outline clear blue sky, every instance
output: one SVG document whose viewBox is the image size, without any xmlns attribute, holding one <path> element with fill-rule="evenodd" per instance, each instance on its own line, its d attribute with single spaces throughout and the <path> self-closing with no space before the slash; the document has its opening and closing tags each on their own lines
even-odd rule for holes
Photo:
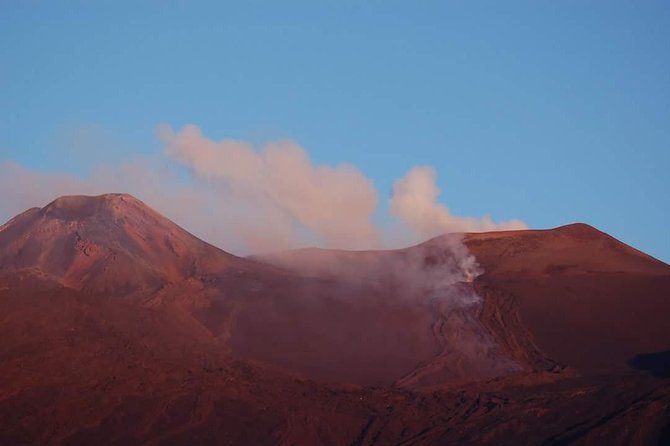
<svg viewBox="0 0 670 446">
<path fill-rule="evenodd" d="M 444 200 L 455 214 L 480 216 L 487 213 L 497 220 L 520 218 L 536 229 L 584 221 L 668 262 L 670 256 L 670 1 L 574 1 L 454 1 L 154 2 L 145 1 L 39 2 L 3 1 L 0 5 L 0 162 L 11 160 L 36 170 L 77 172 L 83 166 L 59 154 L 64 134 L 75 128 L 102 128 L 120 142 L 106 153 L 112 159 L 137 151 L 150 153 L 161 149 L 154 128 L 164 122 L 178 128 L 187 123 L 197 124 L 208 137 L 261 140 L 288 137 L 306 147 L 314 161 L 327 164 L 352 163 L 373 179 L 384 203 L 394 180 L 419 163 L 436 167 Z"/>
</svg>

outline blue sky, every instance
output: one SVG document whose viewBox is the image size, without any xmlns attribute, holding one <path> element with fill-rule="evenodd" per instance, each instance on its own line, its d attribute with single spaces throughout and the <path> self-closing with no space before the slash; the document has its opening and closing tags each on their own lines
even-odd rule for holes
<svg viewBox="0 0 670 446">
<path fill-rule="evenodd" d="M 89 163 L 112 162 L 137 153 L 150 154 L 163 150 L 155 126 L 166 122 L 176 129 L 193 122 L 211 139 L 235 138 L 256 142 L 290 137 L 304 147 L 316 164 L 351 163 L 372 179 L 380 195 L 381 214 L 396 180 L 414 165 L 432 165 L 437 172 L 442 201 L 456 214 L 474 216 L 489 214 L 496 220 L 521 219 L 534 228 L 546 228 L 577 221 L 587 222 L 667 262 L 670 258 L 670 174 L 670 3 L 661 1 L 486 1 L 396 2 L 391 1 L 283 2 L 15 2 L 0 3 L 0 161 L 12 161 L 33 170 L 83 175 Z M 66 156 L 74 138 L 94 155 Z"/>
</svg>

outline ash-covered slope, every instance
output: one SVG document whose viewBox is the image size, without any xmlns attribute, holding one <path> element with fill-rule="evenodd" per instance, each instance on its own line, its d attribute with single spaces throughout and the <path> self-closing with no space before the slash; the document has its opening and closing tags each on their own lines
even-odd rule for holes
<svg viewBox="0 0 670 446">
<path fill-rule="evenodd" d="M 554 360 L 586 372 L 625 367 L 635 355 L 670 349 L 670 325 L 666 322 L 670 310 L 670 266 L 639 251 L 588 225 L 574 224 L 550 230 L 516 231 L 470 234 L 465 235 L 465 243 L 485 271 L 476 281 L 478 292 L 486 298 L 483 319 L 496 333 L 501 342 L 509 342 L 510 327 L 521 323 L 539 349 Z"/>
<path fill-rule="evenodd" d="M 405 249 L 381 251 L 351 251 L 316 249 L 306 249 L 276 253 L 253 258 L 288 270 L 303 277 L 324 281 L 337 281 L 346 284 L 356 292 L 341 292 L 338 299 L 352 309 L 350 319 L 360 329 L 357 338 L 340 340 L 338 349 L 358 350 L 361 358 L 369 357 L 382 349 L 386 353 L 372 364 L 380 364 L 386 380 L 394 376 L 395 385 L 406 387 L 427 386 L 487 379 L 532 370 L 534 365 L 517 361 L 500 349 L 498 343 L 478 318 L 483 302 L 473 289 L 472 279 L 480 272 L 476 262 L 462 243 L 460 235 L 451 235 L 424 244 Z M 330 322 L 326 314 L 319 318 L 328 322 L 336 333 L 340 327 L 347 327 L 347 319 Z M 404 363 L 403 367 L 391 365 L 392 358 L 413 357 L 413 361 Z M 351 359 L 343 363 L 350 368 L 360 368 L 365 361 Z M 307 331 L 297 338 L 312 339 Z M 551 368 L 554 364 L 537 365 L 542 368 Z M 388 384 L 388 381 L 370 381 L 370 383 Z M 384 319 L 394 313 L 393 319 Z"/>
<path fill-rule="evenodd" d="M 581 224 L 552 230 L 442 236 L 405 250 L 361 252 L 302 250 L 262 258 L 267 264 L 232 256 L 193 237 L 131 196 L 114 194 L 97 197 L 64 197 L 41 209 L 30 210 L 0 227 L 0 444 L 333 444 L 337 445 L 446 444 L 664 444 L 670 431 L 670 386 L 655 362 L 659 350 L 670 349 L 668 324 L 668 266 Z M 625 365 L 636 353 L 651 353 L 637 360 Z"/>
<path fill-rule="evenodd" d="M 21 214 L 0 227 L 0 277 L 8 278 L 13 275 L 27 275 L 57 282 L 65 286 L 96 295 L 126 296 L 137 292 L 146 293 L 195 275 L 218 274 L 231 265 L 246 262 L 205 243 L 188 233 L 135 198 L 126 194 L 108 194 L 95 197 L 85 196 L 67 196 L 59 198 L 42 208 L 33 208 Z"/>
<path fill-rule="evenodd" d="M 220 350 L 240 359 L 254 361 L 300 376 L 323 381 L 363 384 L 412 386 L 477 380 L 513 373 L 525 368 L 503 355 L 476 318 L 480 302 L 466 281 L 473 261 L 458 240 L 450 241 L 428 252 L 424 249 L 401 251 L 381 262 L 386 253 L 371 252 L 368 267 L 357 267 L 358 276 L 339 272 L 329 277 L 314 276 L 306 271 L 288 271 L 230 255 L 197 239 L 133 197 L 119 193 L 92 197 L 77 196 L 60 198 L 41 209 L 31 209 L 0 228 L 0 285 L 13 292 L 65 288 L 96 298 L 111 297 L 156 310 L 218 343 Z M 38 308 L 33 309 L 38 320 L 45 316 Z"/>
<path fill-rule="evenodd" d="M 482 233 L 470 233 L 465 235 L 465 243 L 488 275 L 500 278 L 507 276 L 523 276 L 529 279 L 554 275 L 597 274 L 604 273 L 615 274 L 666 275 L 670 273 L 670 266 L 621 242 L 607 234 L 583 223 L 576 223 L 548 230 L 505 231 Z"/>
<path fill-rule="evenodd" d="M 564 364 L 585 372 L 625 366 L 637 354 L 670 349 L 670 329 L 665 318 L 670 312 L 670 266 L 639 251 L 588 225 L 575 224 L 548 230 L 510 231 L 444 235 L 407 249 L 382 251 L 350 251 L 307 249 L 276 253 L 259 257 L 264 261 L 303 274 L 316 277 L 335 277 L 364 281 L 385 280 L 391 290 L 409 283 L 425 287 L 445 278 L 452 283 L 477 275 L 472 284 L 464 284 L 483 300 L 476 310 L 481 332 L 491 336 L 498 351 L 524 369 L 540 370 Z M 462 327 L 450 333 L 464 333 Z"/>
<path fill-rule="evenodd" d="M 93 197 L 77 196 L 61 197 L 41 209 L 32 208 L 0 227 L 0 288 L 19 290 L 65 287 L 90 296 L 121 298 L 178 317 L 187 325 L 196 326 L 233 355 L 318 380 L 381 385 L 424 386 L 477 380 L 567 366 L 586 372 L 624 366 L 636 355 L 670 349 L 670 334 L 664 318 L 670 311 L 670 267 L 587 225 L 579 224 L 541 231 L 513 231 L 442 236 L 410 248 L 385 251 L 296 250 L 249 259 L 241 259 L 201 241 L 133 197 L 121 193 Z"/>
</svg>

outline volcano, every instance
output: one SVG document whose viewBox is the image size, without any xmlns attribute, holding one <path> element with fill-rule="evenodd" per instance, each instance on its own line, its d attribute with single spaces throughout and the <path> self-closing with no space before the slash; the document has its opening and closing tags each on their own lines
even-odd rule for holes
<svg viewBox="0 0 670 446">
<path fill-rule="evenodd" d="M 27 210 L 0 227 L 0 444 L 325 444 L 342 445 L 431 444 L 667 444 L 670 440 L 670 323 L 670 267 L 586 224 L 574 224 L 553 229 L 444 235 L 410 248 L 384 251 L 296 250 L 242 259 L 197 239 L 134 197 L 124 194 L 108 194 L 96 197 L 64 196 L 43 207 Z"/>
</svg>

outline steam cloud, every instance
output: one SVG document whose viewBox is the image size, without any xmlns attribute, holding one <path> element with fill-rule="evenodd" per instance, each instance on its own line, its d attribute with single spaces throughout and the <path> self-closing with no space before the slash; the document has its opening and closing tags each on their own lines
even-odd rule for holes
<svg viewBox="0 0 670 446">
<path fill-rule="evenodd" d="M 272 142 L 257 148 L 247 142 L 233 140 L 213 141 L 205 137 L 196 126 L 187 126 L 177 133 L 168 127 L 159 127 L 159 135 L 164 144 L 163 154 L 153 158 L 135 158 L 116 165 L 99 165 L 85 177 L 37 172 L 11 162 L 0 163 L 0 190 L 4 193 L 0 205 L 0 217 L 9 218 L 33 206 L 43 206 L 60 195 L 129 192 L 199 237 L 236 254 L 260 253 L 260 259 L 280 265 L 301 275 L 335 276 L 330 292 L 344 299 L 349 299 L 351 283 L 373 290 L 387 301 L 410 299 L 414 304 L 428 308 L 433 317 L 431 328 L 436 339 L 437 357 L 397 381 L 400 386 L 431 379 L 432 375 L 443 370 L 443 365 L 455 363 L 465 376 L 472 376 L 473 371 L 489 376 L 519 368 L 503 355 L 472 312 L 482 299 L 464 284 L 483 272 L 463 242 L 461 234 L 449 234 L 405 250 L 390 250 L 378 252 L 326 251 L 315 249 L 263 254 L 307 245 L 356 249 L 408 245 L 443 233 L 524 228 L 525 224 L 517 220 L 496 224 L 488 217 L 478 219 L 452 215 L 447 207 L 438 202 L 440 191 L 436 184 L 436 172 L 430 167 L 415 167 L 395 182 L 388 210 L 400 222 L 395 233 L 374 226 L 373 216 L 378 204 L 378 195 L 371 181 L 357 167 L 346 165 L 332 166 L 314 165 L 305 150 L 293 141 Z M 481 357 L 486 359 L 486 372 L 481 372 Z"/>
<path fill-rule="evenodd" d="M 336 166 L 315 165 L 301 146 L 290 140 L 267 143 L 258 148 L 245 141 L 231 140 L 213 141 L 204 136 L 196 126 L 188 125 L 177 133 L 165 125 L 159 128 L 159 135 L 165 146 L 162 156 L 151 158 L 134 158 L 115 165 L 98 166 L 85 177 L 63 174 L 50 174 L 27 169 L 9 160 L 0 164 L 0 189 L 4 192 L 0 205 L 0 217 L 7 219 L 30 207 L 42 206 L 58 196 L 72 194 L 97 194 L 114 191 L 131 193 L 196 235 L 225 249 L 239 254 L 271 251 L 312 245 L 350 249 L 370 249 L 396 244 L 398 239 L 416 241 L 443 233 L 525 228 L 526 224 L 517 220 L 496 224 L 488 216 L 481 219 L 453 216 L 447 207 L 437 202 L 440 191 L 436 184 L 436 172 L 430 167 L 415 167 L 395 183 L 389 211 L 413 232 L 391 237 L 373 223 L 373 215 L 378 204 L 378 195 L 370 179 L 354 166 L 344 164 Z M 184 168 L 191 174 L 185 179 Z"/>
<path fill-rule="evenodd" d="M 370 219 L 377 205 L 377 195 L 371 181 L 353 166 L 343 165 L 334 167 L 313 165 L 304 149 L 292 141 L 268 143 L 258 152 L 247 142 L 229 140 L 214 142 L 204 137 L 196 126 L 187 126 L 178 134 L 174 134 L 169 128 L 162 129 L 161 134 L 165 142 L 168 156 L 189 167 L 199 176 L 208 181 L 222 181 L 232 194 L 243 197 L 274 214 L 284 214 L 289 221 L 303 226 L 327 246 L 334 247 L 356 248 L 377 243 L 377 231 Z"/>
<path fill-rule="evenodd" d="M 520 220 L 513 220 L 496 224 L 487 216 L 481 219 L 453 216 L 447 207 L 437 202 L 440 192 L 436 184 L 436 172 L 431 166 L 420 166 L 412 169 L 402 178 L 395 182 L 390 207 L 391 213 L 407 223 L 417 234 L 420 238 L 424 239 L 448 232 L 470 232 L 500 230 L 524 229 L 528 226 Z"/>
</svg>

